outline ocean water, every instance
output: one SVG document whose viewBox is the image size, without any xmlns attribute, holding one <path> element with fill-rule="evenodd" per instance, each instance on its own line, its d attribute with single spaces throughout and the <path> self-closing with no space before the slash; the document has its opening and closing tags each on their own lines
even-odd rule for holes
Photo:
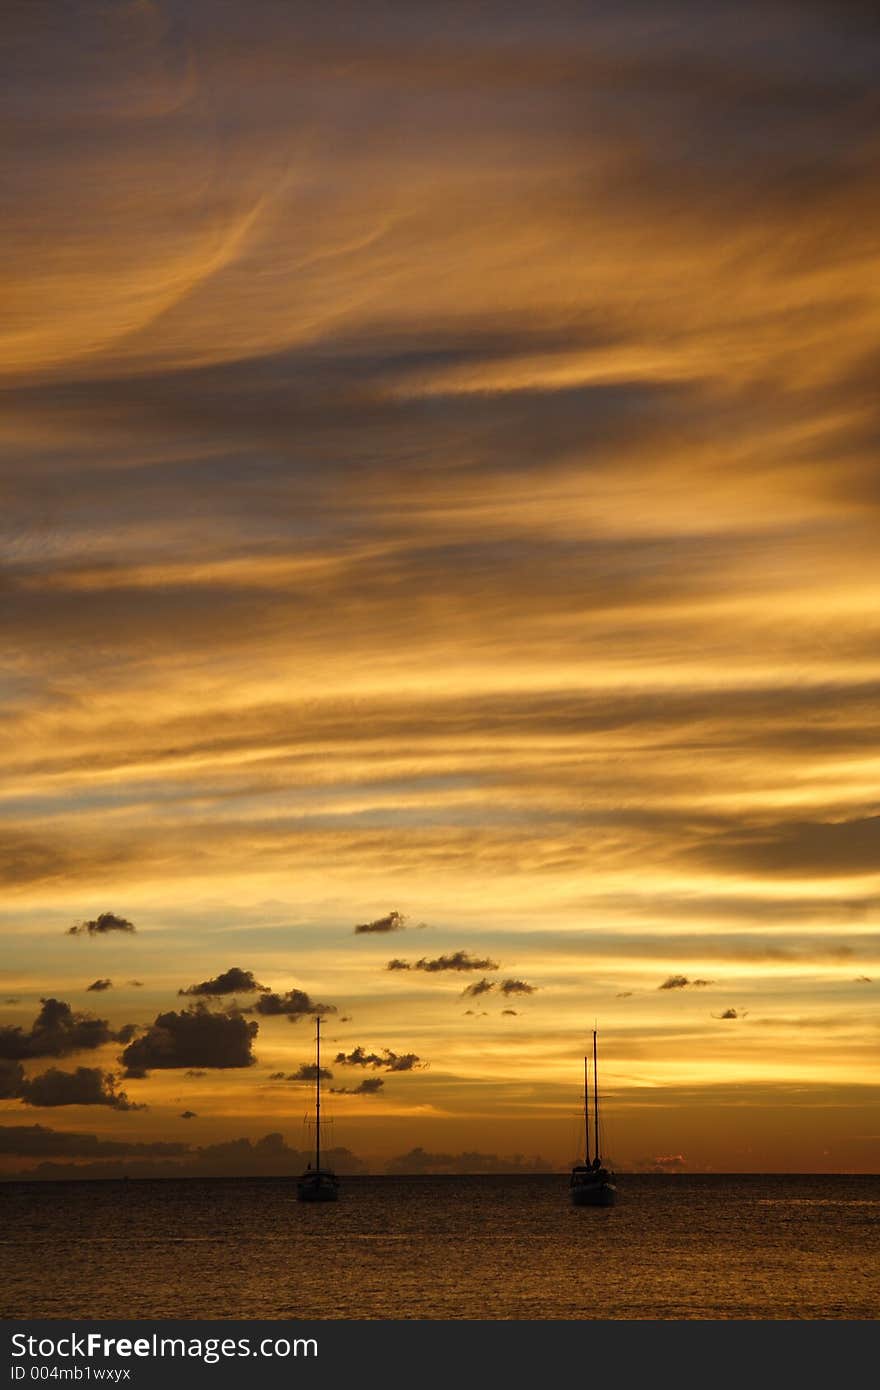
<svg viewBox="0 0 880 1390">
<path fill-rule="evenodd" d="M 291 1179 L 243 1179 L 6 1183 L 0 1189 L 4 1218 L 0 1235 L 0 1313 L 8 1318 L 676 1319 L 872 1319 L 880 1316 L 880 1178 L 856 1176 L 621 1176 L 618 1205 L 610 1209 L 571 1208 L 564 1176 L 347 1178 L 337 1205 L 300 1205 Z"/>
</svg>

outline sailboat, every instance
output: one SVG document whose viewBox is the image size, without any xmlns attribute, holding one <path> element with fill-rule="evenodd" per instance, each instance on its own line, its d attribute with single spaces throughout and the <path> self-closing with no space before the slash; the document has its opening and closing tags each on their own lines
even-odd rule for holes
<svg viewBox="0 0 880 1390">
<path fill-rule="evenodd" d="M 590 1150 L 590 1118 L 588 1058 L 584 1056 L 584 1113 L 585 1135 L 585 1162 L 574 1166 L 571 1172 L 569 1188 L 572 1205 L 610 1206 L 615 1202 L 616 1188 L 612 1180 L 612 1174 L 603 1166 L 600 1153 L 598 1082 L 597 1075 L 597 1031 L 593 1029 L 593 1100 L 594 1154 L 591 1161 Z"/>
<path fill-rule="evenodd" d="M 315 1075 L 316 1088 L 315 1093 L 315 1153 L 314 1166 L 310 1163 L 297 1182 L 297 1199 L 306 1202 L 328 1202 L 337 1200 L 339 1184 L 337 1176 L 330 1169 L 321 1167 L 321 1116 L 320 1112 L 321 1072 L 320 1050 L 321 1042 L 321 1017 L 316 1015 L 316 1030 L 315 1034 L 316 1052 Z"/>
</svg>

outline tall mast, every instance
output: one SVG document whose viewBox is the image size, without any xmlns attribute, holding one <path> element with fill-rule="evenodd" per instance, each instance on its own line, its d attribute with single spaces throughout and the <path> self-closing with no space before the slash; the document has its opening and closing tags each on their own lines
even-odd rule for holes
<svg viewBox="0 0 880 1390">
<path fill-rule="evenodd" d="M 598 1086 L 597 1071 L 597 1032 L 595 1028 L 593 1031 L 593 1070 L 594 1092 L 594 1126 L 595 1148 L 595 1156 L 598 1161 L 600 1155 L 599 1142 Z"/>
<path fill-rule="evenodd" d="M 590 1164 L 590 1136 L 589 1103 L 588 1060 L 587 1055 L 584 1058 L 584 1111 L 585 1133 L 585 1163 L 588 1168 Z"/>
<path fill-rule="evenodd" d="M 319 1014 L 316 1018 L 316 1171 L 320 1173 L 320 1077 L 321 1073 L 320 1060 L 320 1031 L 321 1019 Z"/>
</svg>

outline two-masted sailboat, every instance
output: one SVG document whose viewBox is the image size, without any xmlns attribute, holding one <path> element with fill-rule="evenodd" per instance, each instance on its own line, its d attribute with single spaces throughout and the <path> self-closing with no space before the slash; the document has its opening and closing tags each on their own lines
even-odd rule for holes
<svg viewBox="0 0 880 1390">
<path fill-rule="evenodd" d="M 301 1175 L 297 1181 L 297 1200 L 308 1202 L 329 1202 L 338 1200 L 339 1182 L 337 1176 L 330 1169 L 321 1167 L 321 1058 L 320 1050 L 321 1038 L 321 1016 L 316 1016 L 315 1042 L 316 1046 L 315 1077 L 315 1151 L 314 1166 L 309 1162 L 306 1172 Z"/>
<path fill-rule="evenodd" d="M 611 1180 L 612 1174 L 603 1166 L 600 1154 L 599 1106 L 597 1064 L 597 1031 L 593 1029 L 593 1109 L 594 1153 L 591 1160 L 589 1086 L 589 1067 L 588 1058 L 584 1056 L 584 1115 L 585 1137 L 585 1162 L 574 1166 L 571 1172 L 569 1188 L 571 1201 L 574 1205 L 610 1206 L 614 1203 L 617 1189 Z"/>
</svg>

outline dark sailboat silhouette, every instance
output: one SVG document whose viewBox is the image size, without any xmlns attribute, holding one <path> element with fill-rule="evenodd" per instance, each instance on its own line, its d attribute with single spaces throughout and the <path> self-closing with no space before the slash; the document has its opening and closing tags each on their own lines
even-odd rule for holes
<svg viewBox="0 0 880 1390">
<path fill-rule="evenodd" d="M 297 1182 L 297 1196 L 299 1201 L 314 1202 L 323 1202 L 336 1201 L 338 1197 L 339 1182 L 337 1176 L 330 1169 L 321 1167 L 321 1106 L 320 1102 L 321 1082 L 320 1038 L 321 1016 L 316 1016 L 315 1109 L 315 1153 L 314 1168 L 310 1163 Z"/>
<path fill-rule="evenodd" d="M 617 1189 L 611 1180 L 612 1174 L 603 1166 L 600 1155 L 599 1108 L 597 1064 L 597 1031 L 593 1029 L 593 1098 L 594 1156 L 590 1157 L 590 1119 L 588 1057 L 584 1056 L 584 1111 L 585 1133 L 585 1162 L 574 1166 L 571 1172 L 569 1188 L 571 1202 L 575 1205 L 609 1206 L 614 1203 Z"/>
</svg>

